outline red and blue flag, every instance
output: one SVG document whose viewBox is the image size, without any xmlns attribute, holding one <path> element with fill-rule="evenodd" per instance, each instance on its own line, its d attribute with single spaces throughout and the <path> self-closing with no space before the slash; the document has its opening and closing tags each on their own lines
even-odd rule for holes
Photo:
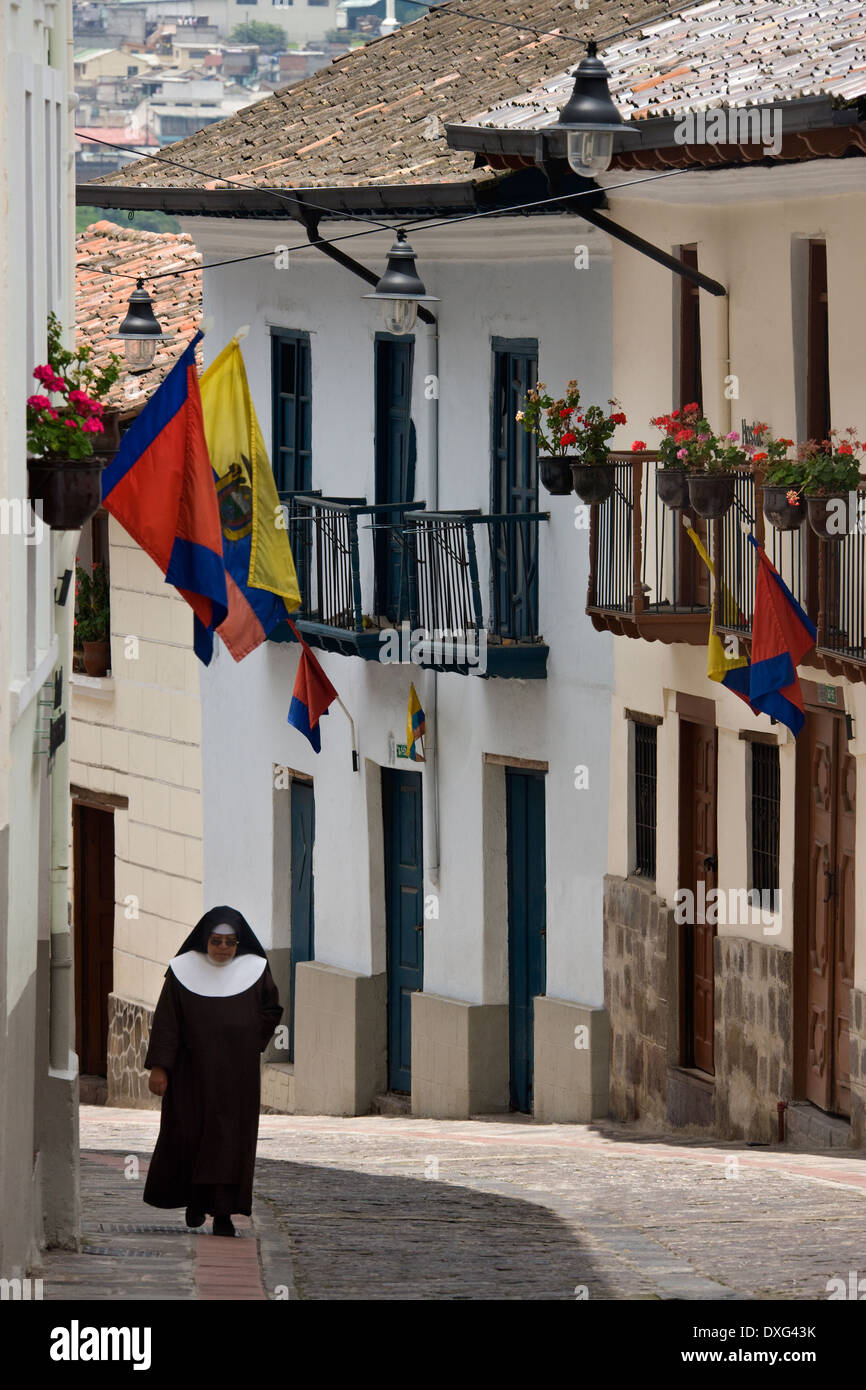
<svg viewBox="0 0 866 1390">
<path fill-rule="evenodd" d="M 787 726 L 797 736 L 805 721 L 803 701 L 796 667 L 815 643 L 818 631 L 754 538 L 749 536 L 758 553 L 752 632 L 751 662 L 748 671 L 748 700 L 755 712 L 764 713 Z M 745 676 L 744 670 L 734 675 Z"/>
<path fill-rule="evenodd" d="M 202 335 L 198 333 L 123 437 L 120 449 L 102 474 L 102 500 L 105 507 L 161 569 L 167 582 L 174 585 L 194 611 L 194 650 L 205 665 L 212 657 L 214 632 L 227 616 L 228 604 L 219 504 L 206 441 L 194 351 Z"/>
<path fill-rule="evenodd" d="M 335 689 L 318 661 L 291 621 L 288 623 L 302 647 L 288 718 L 288 722 L 306 736 L 316 754 L 321 751 L 319 721 L 334 700 L 339 698 Z"/>
</svg>

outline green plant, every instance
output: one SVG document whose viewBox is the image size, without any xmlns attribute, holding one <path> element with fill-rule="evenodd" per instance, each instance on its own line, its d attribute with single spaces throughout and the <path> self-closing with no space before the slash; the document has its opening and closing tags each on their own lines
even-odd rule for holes
<svg viewBox="0 0 866 1390">
<path fill-rule="evenodd" d="M 35 456 L 82 459 L 90 456 L 94 450 L 96 436 L 105 432 L 101 418 L 104 408 L 102 402 L 119 376 L 122 359 L 111 353 L 108 367 L 102 369 L 92 365 L 93 349 L 84 343 L 73 351 L 62 347 L 62 326 L 56 316 L 50 312 L 47 329 L 48 362 L 33 369 L 33 375 L 48 394 L 35 394 L 27 398 L 27 448 Z"/>
<path fill-rule="evenodd" d="M 600 406 L 587 406 L 580 414 L 580 394 L 577 382 L 572 380 L 567 383 L 565 397 L 555 399 L 548 394 L 545 383 L 539 382 L 536 388 L 529 391 L 522 410 L 518 411 L 515 419 L 523 425 L 525 430 L 535 436 L 543 453 L 551 457 L 566 456 L 591 465 L 607 463 L 608 443 L 617 426 L 627 423 L 626 417 L 620 410 L 608 415 Z M 618 406 L 618 402 L 611 399 L 608 404 Z"/>
<path fill-rule="evenodd" d="M 74 638 L 75 646 L 81 646 L 85 642 L 95 642 L 108 641 L 110 637 L 110 588 L 105 568 L 101 563 L 95 562 L 90 575 L 81 565 L 76 565 Z"/>
<path fill-rule="evenodd" d="M 849 427 L 845 432 L 850 438 L 838 443 L 839 431 L 831 429 L 829 438 L 821 441 L 810 440 L 798 447 L 798 456 L 805 473 L 803 485 L 806 495 L 825 496 L 836 493 L 848 493 L 856 490 L 860 480 L 861 461 L 853 450 L 866 450 L 866 443 L 857 442 L 855 428 Z"/>
<path fill-rule="evenodd" d="M 279 25 L 258 21 L 249 21 L 236 24 L 230 33 L 230 42 L 240 44 L 249 44 L 258 45 L 261 51 L 268 53 L 282 51 L 286 46 L 286 35 L 284 29 Z"/>
</svg>

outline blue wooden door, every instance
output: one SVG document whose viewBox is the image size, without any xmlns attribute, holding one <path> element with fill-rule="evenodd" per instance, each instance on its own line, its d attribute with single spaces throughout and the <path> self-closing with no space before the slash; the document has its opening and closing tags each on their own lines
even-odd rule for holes
<svg viewBox="0 0 866 1390">
<path fill-rule="evenodd" d="M 544 775 L 540 773 L 506 769 L 508 914 L 510 1101 L 513 1108 L 526 1113 L 532 1113 L 533 1047 L 533 999 L 546 990 L 546 896 Z"/>
<path fill-rule="evenodd" d="M 535 439 L 516 418 L 537 378 L 537 342 L 533 340 L 494 340 L 491 509 L 494 514 L 518 514 L 538 511 L 538 471 Z M 492 581 L 502 635 L 517 638 L 533 636 L 538 632 L 538 523 L 492 526 Z"/>
<path fill-rule="evenodd" d="M 289 1026 L 289 1060 L 294 1061 L 294 1034 L 296 990 L 295 986 L 296 968 L 299 961 L 309 961 L 315 959 L 314 942 L 314 900 L 313 851 L 315 828 L 314 792 L 312 784 L 293 779 L 291 786 L 291 1008 Z"/>
<path fill-rule="evenodd" d="M 383 769 L 383 798 L 387 935 L 388 1063 L 388 1089 L 409 1093 L 411 1089 L 411 996 L 423 987 L 423 855 L 421 773 Z"/>
<path fill-rule="evenodd" d="M 375 503 L 407 503 L 414 501 L 416 451 L 415 432 L 411 417 L 412 372 L 414 340 L 410 338 L 390 338 L 379 334 L 375 344 L 376 411 L 375 418 Z M 376 612 L 395 624 L 408 617 L 408 595 L 407 572 L 402 541 L 397 532 L 386 529 L 390 523 L 396 526 L 401 520 L 399 512 L 386 512 L 375 515 L 375 554 Z"/>
</svg>

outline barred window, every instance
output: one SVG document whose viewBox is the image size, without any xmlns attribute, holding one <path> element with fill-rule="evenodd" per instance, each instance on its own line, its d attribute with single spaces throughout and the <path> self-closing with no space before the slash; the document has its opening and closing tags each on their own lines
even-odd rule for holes
<svg viewBox="0 0 866 1390">
<path fill-rule="evenodd" d="M 752 888 L 762 892 L 775 892 L 779 886 L 780 773 L 778 746 L 756 742 L 751 744 L 751 828 Z"/>
<path fill-rule="evenodd" d="M 635 860 L 632 873 L 654 879 L 656 874 L 657 760 L 657 729 L 655 725 L 634 721 L 634 828 Z"/>
</svg>

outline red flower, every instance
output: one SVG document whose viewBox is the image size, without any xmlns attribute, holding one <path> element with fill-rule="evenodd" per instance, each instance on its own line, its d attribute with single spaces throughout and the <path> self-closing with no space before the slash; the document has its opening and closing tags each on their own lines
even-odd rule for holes
<svg viewBox="0 0 866 1390">
<path fill-rule="evenodd" d="M 839 445 L 838 450 L 839 454 L 851 455 L 853 452 L 852 446 L 847 442 Z"/>
<path fill-rule="evenodd" d="M 695 437 L 695 433 L 692 429 L 686 428 L 678 431 L 675 435 L 675 442 L 682 444 L 692 441 Z"/>
<path fill-rule="evenodd" d="M 679 410 L 673 410 L 670 417 L 673 421 L 679 418 L 680 412 Z"/>
<path fill-rule="evenodd" d="M 576 443 L 576 435 L 572 432 L 566 432 L 561 437 L 560 444 L 564 446 L 570 445 Z"/>
<path fill-rule="evenodd" d="M 570 408 L 566 408 L 559 411 L 560 418 L 568 418 L 572 412 Z"/>
<path fill-rule="evenodd" d="M 768 458 L 768 454 L 765 452 L 760 452 L 753 455 L 753 462 L 760 462 L 765 460 Z"/>
<path fill-rule="evenodd" d="M 618 425 L 624 425 L 627 421 L 627 416 L 623 413 L 621 412 L 614 414 L 610 417 L 613 424 Z"/>
<path fill-rule="evenodd" d="M 699 403 L 691 403 L 683 406 L 683 412 L 687 414 L 698 413 L 700 409 Z M 678 412 L 674 412 L 675 416 Z"/>
<path fill-rule="evenodd" d="M 646 443 L 641 440 L 635 440 L 631 447 L 633 452 L 640 452 L 646 450 Z"/>
</svg>

